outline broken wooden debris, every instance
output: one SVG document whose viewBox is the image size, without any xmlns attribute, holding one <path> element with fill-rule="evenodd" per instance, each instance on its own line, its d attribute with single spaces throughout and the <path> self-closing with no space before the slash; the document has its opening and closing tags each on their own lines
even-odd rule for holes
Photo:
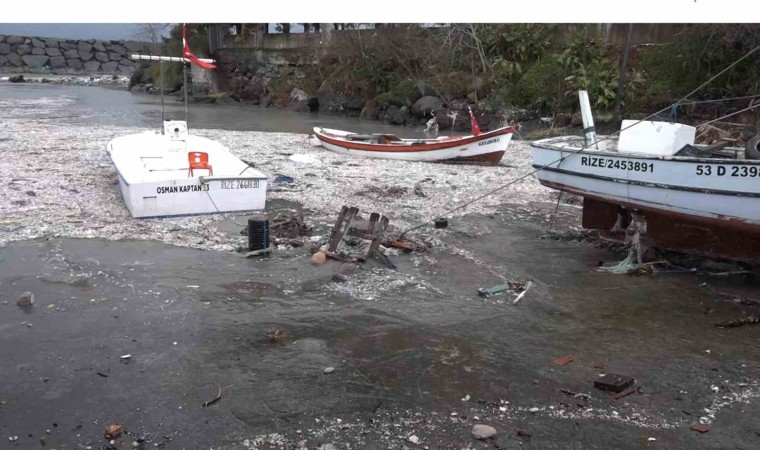
<svg viewBox="0 0 760 450">
<path fill-rule="evenodd" d="M 594 387 L 601 390 L 610 391 L 619 393 L 633 385 L 634 381 L 632 377 L 614 374 L 607 374 L 594 382 Z"/>
<path fill-rule="evenodd" d="M 582 393 L 577 393 L 566 389 L 560 388 L 558 391 L 563 393 L 573 397 L 573 398 L 590 399 L 590 395 Z"/>
<path fill-rule="evenodd" d="M 574 360 L 572 356 L 568 355 L 553 361 L 555 362 L 553 363 L 560 366 L 566 365 Z"/>
<path fill-rule="evenodd" d="M 532 281 L 528 281 L 524 288 L 513 302 L 513 304 L 517 304 L 527 293 L 530 288 L 532 287 L 533 283 Z"/>
<path fill-rule="evenodd" d="M 627 396 L 635 392 L 633 389 L 629 388 L 628 388 L 618 393 L 614 396 L 615 399 L 619 399 Z"/>
<path fill-rule="evenodd" d="M 745 318 L 727 321 L 716 323 L 715 326 L 721 328 L 733 328 L 751 325 L 754 325 L 760 323 L 760 317 L 751 316 Z"/>
</svg>

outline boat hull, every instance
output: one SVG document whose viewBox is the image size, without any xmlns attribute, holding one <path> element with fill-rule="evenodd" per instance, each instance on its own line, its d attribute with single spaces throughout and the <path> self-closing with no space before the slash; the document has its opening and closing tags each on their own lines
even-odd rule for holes
<svg viewBox="0 0 760 450">
<path fill-rule="evenodd" d="M 192 136 L 185 142 L 169 142 L 160 135 L 142 134 L 116 138 L 108 144 L 108 153 L 116 169 L 125 205 L 134 218 L 152 218 L 216 213 L 257 211 L 265 209 L 267 177 L 241 161 L 219 144 L 204 138 Z M 200 149 L 208 153 L 214 175 L 202 168 L 189 173 L 187 158 L 187 148 Z"/>
<path fill-rule="evenodd" d="M 510 142 L 514 129 L 508 127 L 479 135 L 461 138 L 445 139 L 410 145 L 390 145 L 356 142 L 349 141 L 341 137 L 351 134 L 340 130 L 327 130 L 319 128 L 314 129 L 315 136 L 326 149 L 340 154 L 363 157 L 410 161 L 437 162 L 494 165 L 499 164 Z"/>
<path fill-rule="evenodd" d="M 651 157 L 590 150 L 578 154 L 576 150 L 565 150 L 539 141 L 532 144 L 531 149 L 536 175 L 542 185 L 584 197 L 583 228 L 599 229 L 611 238 L 623 236 L 606 233 L 616 224 L 619 215 L 625 215 L 627 209 L 643 212 L 647 222 L 647 234 L 658 247 L 733 259 L 752 260 L 760 259 L 760 161 L 749 160 L 673 157 Z"/>
</svg>

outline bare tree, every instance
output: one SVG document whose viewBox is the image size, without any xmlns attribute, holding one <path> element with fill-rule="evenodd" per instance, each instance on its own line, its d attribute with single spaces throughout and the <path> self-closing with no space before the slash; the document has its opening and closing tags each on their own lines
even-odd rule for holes
<svg viewBox="0 0 760 450">
<path fill-rule="evenodd" d="M 138 25 L 134 33 L 134 36 L 137 40 L 150 43 L 153 51 L 157 51 L 162 45 L 164 36 L 167 35 L 173 24 L 169 23 L 144 23 Z"/>
</svg>

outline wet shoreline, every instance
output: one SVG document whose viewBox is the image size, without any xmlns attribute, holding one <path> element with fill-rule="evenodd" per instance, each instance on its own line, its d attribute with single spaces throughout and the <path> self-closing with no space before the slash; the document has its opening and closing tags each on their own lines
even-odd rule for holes
<svg viewBox="0 0 760 450">
<path fill-rule="evenodd" d="M 145 123 L 155 120 L 155 105 L 128 104 L 123 111 L 103 105 L 74 89 L 5 97 L 0 132 L 0 176 L 11 181 L 0 187 L 0 368 L 0 442 L 12 448 L 74 448 L 314 448 L 727 448 L 755 448 L 760 440 L 760 349 L 760 327 L 718 328 L 714 324 L 759 313 L 758 306 L 733 300 L 760 298 L 760 285 L 753 275 L 712 276 L 692 273 L 662 273 L 650 278 L 598 273 L 598 263 L 620 261 L 625 255 L 586 242 L 579 230 L 579 207 L 562 203 L 553 221 L 556 195 L 531 179 L 449 218 L 448 229 L 422 228 L 414 237 L 430 244 L 430 252 L 390 255 L 398 270 L 387 269 L 375 259 L 351 268 L 332 260 L 318 267 L 310 264 L 311 247 L 279 247 L 269 257 L 245 259 L 235 252 L 246 217 L 225 215 L 161 220 L 133 220 L 127 214 L 104 145 L 112 136 L 147 130 Z M 218 140 L 268 174 L 292 176 L 295 183 L 273 183 L 268 200 L 269 214 L 301 213 L 323 243 L 342 204 L 388 215 L 396 232 L 491 188 L 529 168 L 527 145 L 517 142 L 504 165 L 490 168 L 350 159 L 308 146 L 305 134 L 215 129 L 212 121 L 196 133 Z M 635 377 L 634 392 L 622 399 L 592 387 L 602 372 Z M 532 281 L 535 285 L 516 306 L 513 293 L 482 299 L 476 290 L 509 280 Z M 474 424 L 493 425 L 498 435 L 481 442 L 470 434 Z M 122 422 L 125 432 L 111 445 L 102 432 L 113 422 Z M 34 306 L 20 309 L 15 300 L 26 290 L 35 294 Z M 292 154 L 316 155 L 316 163 L 299 165 L 288 158 Z M 577 239 L 556 239 L 546 232 L 551 221 L 554 232 Z M 553 362 L 569 354 L 574 360 L 563 366 Z M 336 272 L 349 274 L 343 282 L 332 281 Z M 698 424 L 710 428 L 705 434 L 689 429 Z M 101 109 L 124 121 L 102 118 Z M 203 407 L 221 390 L 221 399 Z"/>
</svg>

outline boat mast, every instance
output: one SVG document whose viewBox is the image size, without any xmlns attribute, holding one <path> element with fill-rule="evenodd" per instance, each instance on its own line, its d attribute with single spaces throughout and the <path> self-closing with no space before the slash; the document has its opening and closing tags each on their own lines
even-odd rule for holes
<svg viewBox="0 0 760 450">
<path fill-rule="evenodd" d="M 188 85 L 187 66 L 190 62 L 183 62 L 183 77 L 184 79 L 183 84 L 184 98 L 185 120 L 187 126 L 188 120 Z"/>
<path fill-rule="evenodd" d="M 160 78 L 161 100 L 161 118 L 162 124 L 165 122 L 165 116 L 164 93 L 165 88 L 164 83 L 164 62 L 162 59 L 159 64 L 160 66 Z M 161 133 L 164 134 L 164 128 L 162 125 Z"/>
</svg>

